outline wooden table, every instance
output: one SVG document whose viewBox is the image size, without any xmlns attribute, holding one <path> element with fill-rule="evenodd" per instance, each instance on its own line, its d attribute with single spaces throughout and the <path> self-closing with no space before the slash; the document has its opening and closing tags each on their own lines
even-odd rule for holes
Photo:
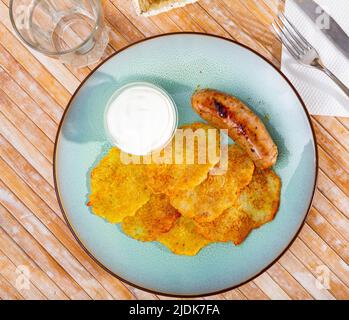
<svg viewBox="0 0 349 320">
<path fill-rule="evenodd" d="M 54 141 L 58 125 L 67 103 L 79 84 L 91 71 L 92 67 L 74 70 L 29 49 L 18 40 L 11 26 L 8 11 L 8 0 L 0 0 L 0 299 L 163 299 L 167 297 L 158 296 L 133 288 L 117 280 L 100 268 L 79 246 L 66 226 L 56 199 L 53 183 L 52 169 Z M 349 119 L 342 118 L 314 116 L 312 120 L 317 134 L 320 162 L 319 180 L 314 202 L 305 225 L 298 238 L 284 256 L 264 274 L 237 289 L 212 297 L 216 299 L 349 299 Z M 106 56 L 140 39 L 162 33 L 184 31 L 205 32 L 235 39 L 258 51 L 276 65 L 280 66 L 281 46 L 269 29 L 270 17 L 259 10 L 260 0 L 202 0 L 198 3 L 151 18 L 136 17 L 129 0 L 104 1 L 106 20 L 111 28 L 110 43 Z M 29 287 L 26 287 L 25 276 L 30 279 Z M 268 0 L 278 6 L 277 0 Z"/>
</svg>

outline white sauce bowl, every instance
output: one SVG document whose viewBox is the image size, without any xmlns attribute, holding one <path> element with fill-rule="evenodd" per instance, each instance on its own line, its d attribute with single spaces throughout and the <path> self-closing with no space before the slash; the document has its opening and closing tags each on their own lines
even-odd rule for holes
<svg viewBox="0 0 349 320">
<path fill-rule="evenodd" d="M 178 122 L 178 112 L 175 103 L 169 94 L 165 90 L 150 83 L 144 82 L 135 82 L 126 85 L 117 90 L 111 97 L 108 102 L 104 117 L 106 133 L 111 143 L 127 153 L 140 156 L 149 154 L 166 146 L 172 138 L 177 128 Z"/>
</svg>

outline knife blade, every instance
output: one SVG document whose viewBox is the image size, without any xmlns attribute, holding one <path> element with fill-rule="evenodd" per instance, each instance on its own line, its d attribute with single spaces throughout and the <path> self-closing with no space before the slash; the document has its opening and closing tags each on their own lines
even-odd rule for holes
<svg viewBox="0 0 349 320">
<path fill-rule="evenodd" d="M 293 0 L 298 6 L 314 23 L 318 23 L 321 15 L 326 14 L 329 21 L 328 28 L 326 27 L 319 28 L 322 32 L 348 59 L 349 57 L 349 36 L 335 20 L 318 4 L 312 0 Z"/>
</svg>

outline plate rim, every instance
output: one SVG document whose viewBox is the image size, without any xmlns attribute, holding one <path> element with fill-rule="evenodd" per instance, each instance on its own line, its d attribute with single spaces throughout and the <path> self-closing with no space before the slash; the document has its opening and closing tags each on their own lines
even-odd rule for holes
<svg viewBox="0 0 349 320">
<path fill-rule="evenodd" d="M 319 166 L 319 158 L 317 140 L 311 118 L 304 101 L 295 87 L 284 73 L 280 70 L 265 57 L 255 50 L 235 40 L 221 36 L 208 33 L 194 32 L 172 32 L 151 36 L 132 43 L 118 50 L 104 60 L 100 62 L 80 84 L 76 89 L 70 99 L 64 111 L 58 127 L 54 143 L 53 164 L 53 175 L 55 191 L 59 206 L 65 221 L 70 231 L 78 243 L 88 256 L 99 266 L 104 270 L 123 283 L 144 291 L 157 295 L 161 295 L 176 298 L 190 298 L 205 297 L 224 293 L 237 288 L 253 280 L 265 272 L 277 262 L 289 249 L 297 238 L 304 226 L 313 202 L 315 193 L 317 186 Z M 111 59 L 122 52 L 141 43 L 158 38 L 171 36 L 175 35 L 193 35 L 210 37 L 226 41 L 243 48 L 256 55 L 263 60 L 277 72 L 287 83 L 296 95 L 302 106 L 310 126 L 315 148 L 315 171 L 314 184 L 310 202 L 303 220 L 293 238 L 282 252 L 278 254 L 276 258 L 258 273 L 250 278 L 236 285 L 232 286 L 216 291 L 209 292 L 202 294 L 177 294 L 162 292 L 142 287 L 122 278 L 100 262 L 86 247 L 75 231 L 67 216 L 59 193 L 57 173 L 57 146 L 63 123 L 75 97 L 91 76 L 103 65 Z"/>
</svg>

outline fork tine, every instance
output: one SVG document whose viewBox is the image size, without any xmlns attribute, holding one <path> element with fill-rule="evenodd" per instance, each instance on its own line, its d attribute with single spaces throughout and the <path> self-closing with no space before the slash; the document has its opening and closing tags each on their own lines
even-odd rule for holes
<svg viewBox="0 0 349 320">
<path fill-rule="evenodd" d="M 307 48 L 307 49 L 311 49 L 313 48 L 312 46 L 298 30 L 290 20 L 281 12 L 279 12 L 278 16 L 281 21 L 282 21 L 284 25 L 286 25 L 284 21 L 288 24 L 299 37 L 299 38 Z"/>
<path fill-rule="evenodd" d="M 282 31 L 279 27 L 278 28 L 274 22 L 272 25 L 277 35 L 290 53 L 296 60 L 300 60 L 298 59 L 300 58 L 299 53 L 298 53 L 294 50 L 293 46 L 290 45 L 287 39 Z"/>
<path fill-rule="evenodd" d="M 300 50 L 304 52 L 304 51 L 308 50 L 308 48 L 307 46 L 298 36 L 293 25 L 289 24 L 287 20 L 285 20 L 282 16 L 278 16 L 279 19 L 282 23 L 284 27 L 288 33 L 292 38 L 295 43 L 299 48 Z"/>
<path fill-rule="evenodd" d="M 275 22 L 275 23 L 287 41 L 289 45 L 290 44 L 294 50 L 295 51 L 300 55 L 304 52 L 303 51 L 294 40 L 293 38 L 285 28 L 284 26 L 280 24 L 276 19 Z"/>
</svg>

